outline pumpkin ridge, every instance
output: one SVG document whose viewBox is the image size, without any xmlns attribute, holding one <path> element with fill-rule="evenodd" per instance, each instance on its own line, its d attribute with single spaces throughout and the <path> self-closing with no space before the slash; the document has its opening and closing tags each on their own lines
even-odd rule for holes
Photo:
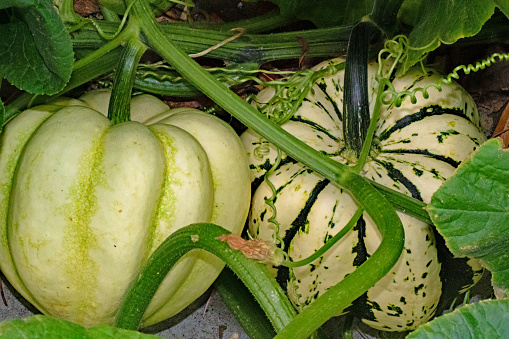
<svg viewBox="0 0 509 339">
<path fill-rule="evenodd" d="M 169 160 L 174 163 L 173 159 L 174 159 L 173 155 L 176 151 L 172 144 L 169 137 L 151 126 L 148 126 L 149 129 L 160 143 L 165 159 L 164 163 L 165 167 L 163 173 L 164 180 L 159 198 L 158 198 L 156 211 L 151 219 L 149 230 L 149 236 L 146 243 L 149 244 L 146 249 L 145 260 L 147 260 L 150 255 L 165 238 L 166 235 L 158 233 L 157 223 L 161 218 L 170 219 L 174 218 L 174 209 L 170 207 L 174 205 L 176 197 L 172 190 L 168 189 L 171 180 L 168 178 L 169 166 Z"/>
<path fill-rule="evenodd" d="M 430 152 L 428 150 L 424 149 L 396 149 L 386 150 L 382 149 L 379 153 L 389 154 L 393 153 L 398 154 L 408 154 L 421 155 L 432 158 L 435 160 L 444 162 L 450 165 L 455 168 L 457 168 L 461 162 L 457 161 L 450 157 Z"/>
<path fill-rule="evenodd" d="M 306 119 L 299 115 L 295 115 L 289 120 L 295 122 L 302 123 L 308 125 L 312 129 L 319 132 L 323 133 L 327 136 L 333 140 L 337 142 L 342 142 L 342 140 L 331 133 L 326 129 L 322 126 L 315 122 L 311 120 Z"/>
<path fill-rule="evenodd" d="M 406 127 L 415 122 L 420 121 L 428 117 L 447 114 L 457 116 L 465 119 L 466 116 L 463 110 L 459 108 L 444 108 L 438 105 L 430 105 L 420 109 L 418 112 L 408 115 L 406 115 L 398 120 L 387 129 L 380 133 L 378 137 L 379 140 L 382 141 L 389 139 L 392 134 Z"/>
<path fill-rule="evenodd" d="M 304 231 L 308 216 L 310 212 L 312 207 L 317 200 L 319 195 L 330 183 L 329 179 L 325 179 L 318 182 L 314 187 L 305 203 L 304 207 L 301 210 L 298 215 L 295 219 L 290 225 L 283 238 L 283 242 L 285 251 L 287 251 L 292 241 L 299 231 Z M 283 290 L 286 290 L 289 277 L 289 268 L 282 266 L 278 271 L 276 279 L 278 283 L 282 284 Z M 302 173 L 300 171 L 296 173 Z"/>
<path fill-rule="evenodd" d="M 423 201 L 421 194 L 419 190 L 401 171 L 396 169 L 392 163 L 375 159 L 374 161 L 386 170 L 388 175 L 393 181 L 401 183 L 410 193 L 413 198 Z"/>
<path fill-rule="evenodd" d="M 341 122 L 343 118 L 342 113 L 338 106 L 337 102 L 333 99 L 327 91 L 327 85 L 324 83 L 317 83 L 316 85 L 323 93 L 328 102 L 332 105 L 337 117 Z M 327 114 L 332 120 L 335 120 L 333 116 L 330 114 L 328 110 L 324 109 L 324 110 Z"/>
</svg>

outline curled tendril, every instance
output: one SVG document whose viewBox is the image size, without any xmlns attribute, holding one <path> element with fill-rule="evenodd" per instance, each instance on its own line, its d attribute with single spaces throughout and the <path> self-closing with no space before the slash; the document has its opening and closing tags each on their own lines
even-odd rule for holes
<svg viewBox="0 0 509 339">
<path fill-rule="evenodd" d="M 470 64 L 466 66 L 465 65 L 461 65 L 457 67 L 449 74 L 448 74 L 444 80 L 445 83 L 450 84 L 452 81 L 452 79 L 459 79 L 458 71 L 463 71 L 463 73 L 468 75 L 471 72 L 476 72 L 490 66 L 494 63 L 502 61 L 506 61 L 509 60 L 509 53 L 494 53 L 489 57 L 479 62 L 476 62 L 475 65 Z"/>
<path fill-rule="evenodd" d="M 412 48 L 409 44 L 407 36 L 400 35 L 391 40 L 386 41 L 384 48 L 380 52 L 378 57 L 379 67 L 377 74 L 377 79 L 379 86 L 383 86 L 387 89 L 383 93 L 380 99 L 382 104 L 399 107 L 406 98 L 410 98 L 410 100 L 414 105 L 417 101 L 417 94 L 420 93 L 424 99 L 428 99 L 430 95 L 429 92 L 430 87 L 442 92 L 442 85 L 450 85 L 454 79 L 459 79 L 459 72 L 461 71 L 465 74 L 472 72 L 476 72 L 485 68 L 496 62 L 500 61 L 509 60 L 509 53 L 495 53 L 483 60 L 474 64 L 464 65 L 460 65 L 438 82 L 429 84 L 423 87 L 417 87 L 410 90 L 396 91 L 390 79 L 396 68 L 400 64 L 404 64 L 408 58 L 408 55 L 411 50 L 423 50 L 428 48 L 428 45 L 421 48 Z M 418 62 L 421 66 L 425 73 L 423 62 L 426 56 L 424 52 Z"/>
<path fill-rule="evenodd" d="M 260 138 L 258 146 L 254 148 L 253 155 L 254 157 L 259 160 L 263 160 L 270 152 L 270 145 L 268 141 L 262 138 Z"/>
<path fill-rule="evenodd" d="M 271 191 L 271 197 L 264 197 L 265 204 L 269 206 L 272 210 L 272 213 L 268 219 L 268 222 L 274 226 L 274 231 L 272 235 L 274 244 L 281 249 L 285 260 L 287 260 L 287 255 L 284 251 L 284 244 L 283 240 L 279 234 L 280 229 L 280 225 L 276 218 L 277 216 L 277 209 L 274 203 L 277 195 L 277 191 L 274 185 L 269 178 L 275 171 L 279 166 L 280 162 L 282 158 L 282 151 L 279 149 L 277 149 L 277 156 L 275 162 L 267 172 L 265 173 L 264 178 L 265 183 L 268 185 Z"/>
<path fill-rule="evenodd" d="M 270 119 L 281 125 L 287 122 L 295 113 L 301 105 L 306 96 L 310 93 L 313 93 L 313 87 L 317 80 L 335 74 L 344 68 L 344 62 L 337 64 L 331 64 L 322 69 L 316 70 L 307 69 L 299 71 L 282 81 L 275 82 L 271 81 L 262 83 L 264 87 L 273 87 L 275 92 L 269 101 L 263 104 L 256 103 L 258 110 L 264 113 Z"/>
</svg>

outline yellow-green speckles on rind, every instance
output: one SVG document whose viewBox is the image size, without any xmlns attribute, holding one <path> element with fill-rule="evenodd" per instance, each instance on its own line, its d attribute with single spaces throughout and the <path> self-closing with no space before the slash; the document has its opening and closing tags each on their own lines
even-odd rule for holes
<svg viewBox="0 0 509 339">
<path fill-rule="evenodd" d="M 173 155 L 175 154 L 176 150 L 171 141 L 171 138 L 167 135 L 156 130 L 157 129 L 151 128 L 152 132 L 156 135 L 163 145 L 166 162 L 162 192 L 163 192 L 160 198 L 157 211 L 151 227 L 152 229 L 151 233 L 152 237 L 151 241 L 153 245 L 149 247 L 149 251 L 148 256 L 168 235 L 160 229 L 159 224 L 163 220 L 169 224 L 175 217 L 175 208 L 176 198 L 174 192 L 169 188 L 173 182 L 173 184 L 178 184 L 174 175 L 170 174 L 173 171 L 170 169 L 175 167 Z"/>
<path fill-rule="evenodd" d="M 68 278 L 77 290 L 83 291 L 80 295 L 82 299 L 76 301 L 77 305 L 76 320 L 79 324 L 84 322 L 90 303 L 95 297 L 93 288 L 96 284 L 96 279 L 98 271 L 98 264 L 90 257 L 90 250 L 97 247 L 100 240 L 89 226 L 91 218 L 97 207 L 97 199 L 95 195 L 95 187 L 99 182 L 102 175 L 102 153 L 100 147 L 101 138 L 97 138 L 90 151 L 83 154 L 75 181 L 69 190 L 68 205 L 63 208 L 69 216 L 67 224 L 64 228 L 63 241 L 62 245 L 64 250 L 63 267 Z"/>
<path fill-rule="evenodd" d="M 10 198 L 14 175 L 19 157 L 21 155 L 25 145 L 33 132 L 51 113 L 42 109 L 33 109 L 22 112 L 19 116 L 20 118 L 12 121 L 3 128 L 0 153 L 0 259 L 0 267 L 3 273 L 14 287 L 27 299 L 34 300 L 29 295 L 28 291 L 19 277 L 12 258 L 8 238 L 8 218 Z M 53 111 L 55 107 L 47 106 Z M 38 308 L 42 307 L 34 302 Z"/>
<path fill-rule="evenodd" d="M 155 233 L 151 250 L 155 249 L 169 234 L 189 224 L 199 222 L 210 222 L 213 209 L 214 197 L 212 175 L 207 155 L 198 141 L 190 134 L 181 128 L 164 124 L 156 124 L 149 127 L 159 139 L 165 150 L 166 160 L 165 179 L 157 213 L 155 220 Z M 167 309 L 161 314 L 174 314 L 181 310 L 182 305 L 179 300 L 187 300 L 183 298 L 175 297 L 175 293 L 184 285 L 189 283 L 188 276 L 195 268 L 195 264 L 198 257 L 195 253 L 190 253 L 180 260 L 169 273 L 159 289 L 156 297 L 147 310 L 147 314 L 158 312 L 164 307 Z M 156 321 L 157 317 L 147 320 L 149 322 Z M 176 299 L 178 301 L 171 303 L 166 301 Z"/>
</svg>

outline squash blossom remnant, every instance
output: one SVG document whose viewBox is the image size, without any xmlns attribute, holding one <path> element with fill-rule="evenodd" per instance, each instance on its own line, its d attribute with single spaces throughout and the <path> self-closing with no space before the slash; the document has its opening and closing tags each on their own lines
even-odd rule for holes
<svg viewBox="0 0 509 339">
<path fill-rule="evenodd" d="M 281 252 L 274 243 L 265 240 L 259 239 L 246 240 L 235 234 L 225 234 L 217 237 L 218 240 L 226 242 L 232 249 L 239 250 L 248 258 L 257 260 L 266 263 L 271 263 L 276 266 L 280 266 L 283 262 L 284 257 Z"/>
</svg>

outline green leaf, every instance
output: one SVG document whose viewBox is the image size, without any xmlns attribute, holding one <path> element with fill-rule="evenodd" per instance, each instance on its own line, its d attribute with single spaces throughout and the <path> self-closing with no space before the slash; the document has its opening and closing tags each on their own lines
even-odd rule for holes
<svg viewBox="0 0 509 339">
<path fill-rule="evenodd" d="M 7 79 L 13 85 L 32 94 L 54 94 L 62 90 L 70 78 L 72 72 L 74 57 L 71 39 L 50 0 L 32 0 L 30 4 L 26 1 L 17 1 L 19 7 L 14 7 L 14 14 L 11 22 L 0 26 L 0 75 Z"/>
<path fill-rule="evenodd" d="M 309 20 L 319 27 L 327 27 L 351 24 L 358 21 L 363 17 L 371 13 L 375 0 L 316 0 L 311 2 L 304 0 L 270 0 L 274 3 L 279 6 L 282 16 L 292 16 L 302 20 Z"/>
<path fill-rule="evenodd" d="M 478 338 L 509 338 L 509 300 L 485 300 L 463 306 L 450 313 L 439 317 L 426 324 L 421 326 L 407 336 L 406 339 L 449 338 L 475 339 Z"/>
<path fill-rule="evenodd" d="M 504 14 L 505 16 L 509 18 L 509 0 L 493 0 L 493 1 L 497 6 Z"/>
<path fill-rule="evenodd" d="M 52 338 L 72 338 L 76 339 L 101 338 L 105 339 L 110 338 L 141 339 L 158 338 L 155 336 L 140 333 L 135 331 L 131 331 L 107 326 L 100 326 L 89 328 L 88 329 L 74 323 L 60 319 L 42 315 L 37 315 L 22 319 L 13 319 L 4 321 L 0 323 L 0 337 L 12 339 L 23 338 L 39 339 Z"/>
<path fill-rule="evenodd" d="M 445 1 L 427 0 L 423 0 L 420 7 L 417 21 L 413 29 L 409 35 L 411 50 L 404 66 L 400 71 L 402 73 L 415 64 L 427 53 L 434 50 L 442 43 L 447 44 L 451 44 L 464 37 L 468 37 L 473 36 L 479 32 L 484 24 L 493 14 L 496 6 L 492 0 L 451 0 Z M 502 0 L 499 2 L 507 2 Z"/>
<path fill-rule="evenodd" d="M 0 9 L 4 9 L 17 6 L 18 7 L 28 6 L 32 4 L 33 2 L 33 0 L 2 0 L 0 3 Z"/>
<path fill-rule="evenodd" d="M 400 22 L 406 25 L 414 26 L 419 19 L 419 9 L 421 4 L 423 0 L 405 0 L 402 5 L 399 11 L 398 16 Z"/>
<path fill-rule="evenodd" d="M 428 207 L 430 217 L 439 232 L 444 238 L 447 246 L 455 256 L 475 258 L 479 259 L 482 265 L 492 272 L 492 283 L 497 297 L 509 297 L 509 283 L 509 152 L 503 149 L 500 140 L 492 139 L 485 143 L 473 153 L 472 157 L 461 164 L 454 175 L 447 180 L 434 194 Z"/>
</svg>

